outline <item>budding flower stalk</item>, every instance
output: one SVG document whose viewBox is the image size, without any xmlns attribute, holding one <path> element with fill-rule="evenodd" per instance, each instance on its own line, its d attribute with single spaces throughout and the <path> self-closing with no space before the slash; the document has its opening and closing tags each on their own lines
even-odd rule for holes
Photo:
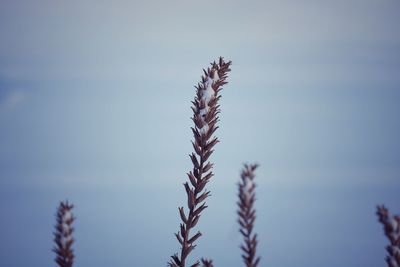
<svg viewBox="0 0 400 267">
<path fill-rule="evenodd" d="M 75 219 L 71 211 L 72 211 L 73 206 L 67 202 L 60 202 L 56 216 L 56 220 L 57 222 L 55 227 L 54 238 L 55 246 L 53 250 L 56 254 L 55 262 L 61 267 L 72 267 L 73 265 L 74 255 L 72 247 L 74 240 L 72 234 L 74 230 L 72 224 Z"/>
<path fill-rule="evenodd" d="M 242 257 L 246 266 L 249 267 L 256 267 L 260 261 L 260 257 L 256 257 L 257 238 L 257 234 L 253 233 L 253 230 L 256 217 L 256 212 L 254 208 L 255 196 L 255 185 L 254 180 L 255 176 L 254 172 L 258 166 L 257 164 L 249 165 L 245 164 L 243 169 L 241 173 L 240 181 L 238 184 L 238 195 L 239 199 L 237 203 L 238 205 L 238 222 L 240 227 L 239 230 L 243 237 L 243 244 L 240 246 L 243 252 Z"/>
<path fill-rule="evenodd" d="M 202 259 L 201 261 L 202 263 L 202 267 L 213 267 L 214 265 L 213 266 L 213 261 L 211 260 L 206 259 Z"/>
<path fill-rule="evenodd" d="M 190 231 L 197 225 L 202 211 L 207 208 L 205 201 L 211 192 L 204 188 L 214 175 L 211 170 L 214 165 L 208 160 L 214 150 L 213 149 L 218 142 L 218 138 L 213 136 L 217 129 L 218 115 L 220 111 L 218 102 L 221 97 L 219 94 L 226 82 L 227 74 L 230 70 L 231 61 L 227 62 L 221 57 L 218 63 L 213 62 L 207 70 L 203 70 L 205 74 L 201 77 L 201 81 L 196 87 L 196 95 L 192 104 L 193 118 L 194 125 L 191 129 L 194 136 L 192 143 L 194 151 L 189 155 L 193 165 L 193 169 L 187 175 L 189 181 L 183 184 L 187 195 L 187 211 L 182 207 L 179 208 L 179 212 L 182 222 L 180 225 L 180 230 L 175 235 L 181 246 L 180 254 L 175 254 L 171 256 L 172 260 L 169 262 L 169 266 L 186 267 L 186 259 L 189 254 L 196 246 L 194 243 L 201 235 L 200 231 L 191 236 Z M 199 266 L 200 262 L 198 261 L 190 266 Z"/>
<path fill-rule="evenodd" d="M 386 258 L 386 260 L 388 267 L 400 267 L 400 216 L 391 216 L 387 208 L 383 205 L 377 207 L 377 211 L 376 213 L 378 217 L 379 222 L 383 225 L 385 236 L 389 239 L 390 243 L 386 248 L 388 255 Z"/>
</svg>

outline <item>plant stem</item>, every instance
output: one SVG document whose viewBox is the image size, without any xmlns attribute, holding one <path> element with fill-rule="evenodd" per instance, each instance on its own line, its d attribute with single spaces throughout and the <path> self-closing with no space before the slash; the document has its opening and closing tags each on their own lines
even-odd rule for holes
<svg viewBox="0 0 400 267">
<path fill-rule="evenodd" d="M 181 246 L 180 255 L 176 254 L 170 257 L 173 259 L 169 262 L 169 266 L 174 266 L 185 267 L 187 257 L 196 246 L 194 243 L 201 235 L 200 231 L 191 236 L 190 231 L 195 227 L 199 220 L 202 211 L 207 208 L 205 201 L 211 192 L 204 188 L 214 174 L 211 171 L 213 164 L 208 160 L 213 152 L 213 147 L 219 142 L 217 137 L 212 137 L 217 128 L 216 124 L 218 121 L 219 107 L 218 102 L 221 97 L 219 93 L 226 83 L 227 74 L 230 70 L 231 61 L 225 62 L 221 56 L 218 63 L 215 62 L 211 63 L 211 67 L 204 71 L 201 82 L 196 87 L 196 95 L 192 105 L 194 127 L 191 128 L 194 136 L 192 143 L 194 150 L 190 155 L 191 160 L 193 164 L 193 169 L 187 174 L 189 181 L 184 183 L 187 196 L 188 213 L 185 213 L 184 208 L 180 206 L 179 211 L 182 222 L 180 225 L 180 230 L 175 235 Z M 200 266 L 198 261 L 190 266 Z"/>
<path fill-rule="evenodd" d="M 260 257 L 256 257 L 257 238 L 257 234 L 253 233 L 253 230 L 256 217 L 256 212 L 254 208 L 255 196 L 255 185 L 254 180 L 255 176 L 254 172 L 258 166 L 257 164 L 249 165 L 245 164 L 243 169 L 241 173 L 241 177 L 240 181 L 238 185 L 238 198 L 239 196 L 238 205 L 238 222 L 240 226 L 239 230 L 242 235 L 244 240 L 241 248 L 243 252 L 242 257 L 246 266 L 249 267 L 256 267 L 260 261 Z"/>
</svg>

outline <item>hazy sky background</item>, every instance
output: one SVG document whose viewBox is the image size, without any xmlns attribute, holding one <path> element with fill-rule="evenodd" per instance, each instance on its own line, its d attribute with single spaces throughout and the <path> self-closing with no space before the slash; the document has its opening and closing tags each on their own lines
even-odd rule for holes
<svg viewBox="0 0 400 267">
<path fill-rule="evenodd" d="M 204 234 L 191 258 L 203 256 L 213 258 L 217 266 L 242 267 L 236 221 L 236 185 L 242 162 L 257 161 L 261 166 L 257 172 L 257 229 L 262 267 L 369 267 L 386 266 L 384 261 L 386 240 L 374 214 L 376 204 L 385 203 L 394 213 L 400 213 L 400 14 L 400 2 L 396 0 L 324 1 L 134 1 L 30 1 L 0 0 L 0 230 L 0 267 L 53 266 L 52 235 L 58 201 L 68 199 L 76 205 L 76 267 L 92 267 L 165 266 L 170 256 L 179 249 L 173 234 L 178 230 L 179 220 L 177 207 L 186 203 L 183 183 L 190 168 L 191 137 L 190 102 L 203 68 L 220 55 L 233 62 L 232 71 L 221 102 L 220 128 L 217 133 L 221 141 L 212 158 L 216 175 L 209 187 L 213 194 L 198 226 Z"/>
</svg>

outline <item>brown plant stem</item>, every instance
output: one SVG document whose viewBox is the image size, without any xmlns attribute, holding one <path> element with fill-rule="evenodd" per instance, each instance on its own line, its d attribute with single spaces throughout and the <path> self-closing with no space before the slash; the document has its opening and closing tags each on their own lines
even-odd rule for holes
<svg viewBox="0 0 400 267">
<path fill-rule="evenodd" d="M 376 213 L 378 217 L 379 222 L 383 225 L 385 236 L 389 239 L 390 243 L 386 248 L 388 255 L 386 258 L 386 260 L 388 267 L 400 267 L 400 216 L 396 215 L 395 216 L 391 216 L 387 208 L 383 205 L 377 207 L 377 211 Z"/>
<path fill-rule="evenodd" d="M 60 202 L 56 216 L 56 224 L 55 228 L 54 237 L 55 246 L 53 250 L 56 254 L 55 262 L 61 267 L 72 267 L 73 265 L 74 255 L 72 247 L 74 240 L 72 236 L 74 229 L 72 226 L 72 224 L 75 219 L 72 213 L 73 205 L 68 203 L 68 201 Z"/>
<path fill-rule="evenodd" d="M 184 182 L 184 187 L 187 194 L 187 203 L 188 211 L 185 212 L 183 207 L 178 208 L 181 220 L 180 229 L 175 235 L 181 246 L 180 254 L 173 255 L 169 265 L 174 266 L 185 267 L 187 258 L 190 253 L 196 246 L 194 243 L 201 235 L 199 231 L 195 234 L 191 236 L 190 232 L 198 223 L 201 213 L 207 207 L 205 201 L 211 192 L 204 188 L 214 175 L 211 170 L 214 165 L 208 160 L 214 150 L 212 149 L 218 142 L 218 138 L 213 136 L 217 129 L 218 115 L 220 111 L 218 102 L 221 97 L 219 93 L 226 83 L 227 74 L 230 70 L 231 61 L 227 62 L 221 57 L 218 63 L 215 62 L 211 63 L 211 67 L 204 71 L 201 82 L 196 87 L 196 95 L 194 99 L 192 109 L 194 114 L 192 118 L 194 125 L 191 129 L 194 136 L 194 141 L 192 141 L 194 152 L 189 155 L 193 164 L 193 170 L 187 173 L 189 182 Z M 190 266 L 199 266 L 199 261 Z"/>
<path fill-rule="evenodd" d="M 202 259 L 201 261 L 203 265 L 201 266 L 204 267 L 213 267 L 214 265 L 213 266 L 213 261 L 211 260 L 206 259 Z"/>
<path fill-rule="evenodd" d="M 242 245 L 240 246 L 243 252 L 242 257 L 246 266 L 249 267 L 256 267 L 260 261 L 260 257 L 256 257 L 257 238 L 257 234 L 253 233 L 253 230 L 256 217 L 256 212 L 254 208 L 255 196 L 255 185 L 254 180 L 255 176 L 254 172 L 258 165 L 255 164 L 251 165 L 245 164 L 243 169 L 241 173 L 240 181 L 238 185 L 238 195 L 239 199 L 237 203 L 238 205 L 238 222 L 240 227 L 239 230 L 242 235 L 244 239 Z"/>
</svg>

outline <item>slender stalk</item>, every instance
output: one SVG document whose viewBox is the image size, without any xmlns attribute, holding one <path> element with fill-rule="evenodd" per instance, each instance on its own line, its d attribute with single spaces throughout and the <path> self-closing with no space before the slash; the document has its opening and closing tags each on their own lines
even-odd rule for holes
<svg viewBox="0 0 400 267">
<path fill-rule="evenodd" d="M 203 265 L 201 266 L 204 267 L 214 267 L 213 262 L 212 260 L 204 259 L 201 260 L 201 261 Z"/>
<path fill-rule="evenodd" d="M 379 222 L 383 225 L 385 236 L 389 239 L 390 243 L 386 248 L 388 255 L 386 258 L 386 260 L 388 267 L 400 267 L 400 216 L 396 215 L 395 216 L 391 216 L 387 208 L 383 205 L 377 207 L 377 211 L 376 213 L 378 217 Z"/>
<path fill-rule="evenodd" d="M 73 209 L 73 205 L 69 204 L 67 200 L 66 202 L 60 202 L 56 216 L 56 224 L 55 228 L 54 237 L 55 246 L 53 250 L 56 254 L 55 262 L 61 267 L 72 267 L 73 265 L 74 255 L 72 247 L 74 240 L 72 234 L 74 230 L 72 224 L 75 219 L 71 211 Z"/>
<path fill-rule="evenodd" d="M 254 172 L 258 165 L 249 165 L 245 164 L 243 169 L 241 173 L 241 178 L 238 184 L 238 195 L 239 199 L 237 203 L 238 205 L 238 222 L 240 226 L 239 230 L 242 235 L 244 239 L 243 244 L 240 246 L 243 252 L 242 257 L 246 266 L 249 267 L 256 267 L 260 261 L 260 257 L 256 257 L 257 238 L 257 234 L 253 233 L 253 230 L 256 217 L 256 212 L 254 208 L 255 196 L 255 185 L 254 180 L 255 176 Z"/>
<path fill-rule="evenodd" d="M 201 82 L 196 87 L 196 95 L 192 104 L 193 117 L 194 127 L 191 128 L 194 136 L 194 141 L 192 141 L 194 152 L 189 155 L 193 164 L 193 170 L 187 173 L 189 182 L 184 183 L 185 190 L 187 194 L 187 203 L 188 209 L 186 213 L 183 207 L 178 208 L 181 220 L 180 229 L 175 235 L 181 246 L 180 255 L 176 254 L 170 257 L 173 259 L 169 262 L 169 266 L 174 266 L 185 267 L 187 258 L 190 253 L 196 246 L 194 243 L 201 235 L 199 231 L 195 234 L 191 235 L 190 231 L 197 225 L 202 211 L 207 208 L 205 201 L 211 192 L 204 188 L 214 175 L 211 170 L 214 165 L 208 160 L 214 150 L 212 149 L 218 142 L 218 138 L 213 136 L 217 129 L 218 115 L 220 111 L 218 102 L 221 97 L 219 93 L 226 82 L 227 74 L 230 70 L 231 61 L 225 62 L 221 56 L 218 63 L 215 62 L 211 63 L 211 67 L 204 71 Z M 190 266 L 199 266 L 199 260 Z"/>
</svg>

